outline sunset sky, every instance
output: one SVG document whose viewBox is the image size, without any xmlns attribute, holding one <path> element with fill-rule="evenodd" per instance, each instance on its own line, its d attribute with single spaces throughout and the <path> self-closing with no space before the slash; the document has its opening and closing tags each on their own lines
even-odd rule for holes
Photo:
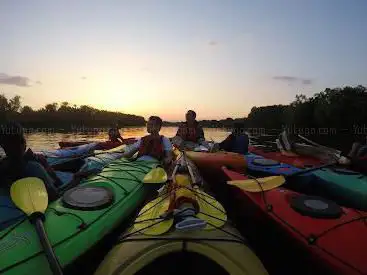
<svg viewBox="0 0 367 275">
<path fill-rule="evenodd" d="M 248 0 L 119 0 L 113 1 L 81 0 L 0 0 L 0 92 L 9 97 L 20 94 L 23 104 L 38 108 L 48 103 L 66 101 L 77 105 L 85 104 L 100 108 L 147 116 L 154 114 L 159 115 L 166 120 L 182 120 L 187 108 L 196 110 L 200 119 L 214 119 L 246 116 L 252 107 L 273 104 L 286 104 L 292 101 L 297 93 L 312 95 L 328 87 L 367 84 L 367 0 L 361 0 Z"/>
</svg>

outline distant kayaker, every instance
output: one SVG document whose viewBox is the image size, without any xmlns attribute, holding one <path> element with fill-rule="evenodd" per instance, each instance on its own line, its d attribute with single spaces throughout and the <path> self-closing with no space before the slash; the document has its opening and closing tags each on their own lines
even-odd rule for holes
<svg viewBox="0 0 367 275">
<path fill-rule="evenodd" d="M 27 147 L 23 129 L 21 125 L 15 122 L 8 122 L 0 127 L 0 145 L 5 152 L 6 156 L 0 163 L 0 187 L 5 189 L 9 188 L 13 182 L 19 179 L 27 177 L 36 177 L 42 179 L 45 184 L 49 197 L 51 201 L 57 198 L 58 196 L 57 188 L 63 184 L 61 180 L 57 176 L 55 172 L 48 164 L 46 158 L 41 155 L 33 153 L 31 149 L 26 150 Z M 79 175 L 74 175 L 73 181 L 79 180 Z"/>
<path fill-rule="evenodd" d="M 123 157 L 129 158 L 133 157 L 134 154 L 138 152 L 137 159 L 150 161 L 151 160 L 157 160 L 168 166 L 172 161 L 172 145 L 169 139 L 165 136 L 158 134 L 161 128 L 163 123 L 161 118 L 157 116 L 151 116 L 147 123 L 147 131 L 149 135 L 143 137 L 133 144 L 126 149 L 126 153 L 124 153 Z"/>
<path fill-rule="evenodd" d="M 351 169 L 356 170 L 362 173 L 367 174 L 367 136 L 366 138 L 366 143 L 362 144 L 358 142 L 353 143 L 352 147 L 350 151 L 347 156 L 342 156 L 339 160 L 339 164 L 346 165 L 350 167 Z"/>
<path fill-rule="evenodd" d="M 109 139 L 109 141 L 114 142 L 119 142 L 123 143 L 123 139 L 117 126 L 115 127 L 114 127 L 110 129 L 109 129 L 108 133 Z"/>
<path fill-rule="evenodd" d="M 196 146 L 201 145 L 208 147 L 208 145 L 205 139 L 204 132 L 202 128 L 199 124 L 196 119 L 196 114 L 194 110 L 189 110 L 186 114 L 186 121 L 180 124 L 175 137 L 173 139 L 173 143 L 177 146 L 181 147 L 183 146 L 189 149 L 194 149 Z"/>
<path fill-rule="evenodd" d="M 363 144 L 359 142 L 354 142 L 352 146 L 351 150 L 348 154 L 348 157 L 352 158 L 356 158 L 367 157 L 367 135 L 366 138 L 365 144 Z"/>
<path fill-rule="evenodd" d="M 242 154 L 248 154 L 249 139 L 248 135 L 245 133 L 244 124 L 242 123 L 235 123 L 231 134 L 223 141 L 219 144 L 219 148 L 226 151 L 231 152 Z"/>
</svg>

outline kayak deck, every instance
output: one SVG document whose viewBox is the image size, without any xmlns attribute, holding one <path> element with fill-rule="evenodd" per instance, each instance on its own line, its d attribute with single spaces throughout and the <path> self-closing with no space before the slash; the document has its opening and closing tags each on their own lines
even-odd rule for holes
<svg viewBox="0 0 367 275">
<path fill-rule="evenodd" d="M 157 163 L 140 161 L 132 162 L 123 159 L 115 161 L 109 165 L 99 174 L 84 181 L 77 187 L 100 187 L 105 188 L 113 194 L 113 200 L 110 205 L 98 210 L 75 209 L 66 206 L 62 197 L 49 205 L 46 212 L 45 229 L 62 267 L 69 265 L 100 240 L 104 236 L 125 219 L 143 202 L 147 195 L 146 189 L 142 183 L 143 178 Z M 0 232 L 0 257 L 7 260 L 0 260 L 0 274 L 50 274 L 49 267 L 36 233 L 28 219 L 24 219 Z"/>
</svg>

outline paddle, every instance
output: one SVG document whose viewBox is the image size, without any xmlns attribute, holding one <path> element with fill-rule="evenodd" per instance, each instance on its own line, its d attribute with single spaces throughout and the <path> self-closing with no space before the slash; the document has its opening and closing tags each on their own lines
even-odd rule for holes
<svg viewBox="0 0 367 275">
<path fill-rule="evenodd" d="M 251 192 L 258 192 L 271 190 L 284 184 L 286 180 L 283 176 L 269 176 L 271 177 L 259 178 L 244 180 L 239 180 L 227 181 L 227 184 L 231 185 L 236 186 L 246 191 Z"/>
<path fill-rule="evenodd" d="M 288 179 L 317 170 L 332 166 L 338 164 L 337 162 L 333 162 L 327 164 L 316 167 L 311 168 L 295 172 L 295 173 L 285 176 L 272 176 L 263 178 L 259 178 L 248 176 L 252 179 L 241 180 L 227 181 L 227 184 L 238 186 L 246 191 L 253 192 L 258 192 L 270 190 L 280 186 L 286 182 L 286 179 Z"/>
<path fill-rule="evenodd" d="M 12 184 L 10 192 L 11 194 L 11 198 L 16 206 L 26 214 L 34 225 L 42 246 L 44 250 L 51 269 L 54 274 L 59 275 L 63 274 L 61 267 L 49 241 L 43 223 L 43 219 L 45 218 L 44 213 L 48 205 L 48 195 L 44 184 L 42 180 L 38 178 L 33 177 L 29 177 L 18 180 Z"/>
<path fill-rule="evenodd" d="M 197 184 L 195 179 L 194 174 L 191 167 L 188 163 L 187 161 L 186 154 L 185 150 L 183 150 L 183 158 L 185 162 L 187 168 L 189 172 L 190 177 L 193 185 Z"/>
<path fill-rule="evenodd" d="M 144 176 L 143 183 L 159 184 L 164 183 L 168 180 L 168 177 L 166 171 L 161 167 L 157 167 L 152 169 Z"/>
<path fill-rule="evenodd" d="M 147 235 L 160 235 L 168 231 L 172 226 L 174 222 L 173 216 L 168 218 L 167 215 L 170 215 L 169 209 L 171 202 L 171 198 L 170 194 L 166 194 L 164 198 L 160 196 L 147 204 L 143 208 L 139 213 L 134 226 L 135 230 L 143 233 Z M 172 180 L 173 185 L 175 181 L 175 176 L 178 169 L 181 163 L 177 160 L 171 176 Z"/>
<path fill-rule="evenodd" d="M 298 137 L 311 144 L 312 145 L 329 152 L 335 154 L 333 155 L 337 158 L 340 158 L 342 151 L 336 150 L 336 149 L 325 146 L 322 145 L 312 141 L 306 138 L 301 135 L 298 135 Z"/>
</svg>

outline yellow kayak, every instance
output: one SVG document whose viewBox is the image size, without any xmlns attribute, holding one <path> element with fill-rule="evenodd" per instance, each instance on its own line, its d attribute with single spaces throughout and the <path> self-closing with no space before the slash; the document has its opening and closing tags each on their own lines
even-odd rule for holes
<svg viewBox="0 0 367 275">
<path fill-rule="evenodd" d="M 268 274 L 261 262 L 248 246 L 238 231 L 229 224 L 225 211 L 220 203 L 197 187 L 192 186 L 190 176 L 186 174 L 175 174 L 172 178 L 173 183 L 166 186 L 157 198 L 143 207 L 135 221 L 134 225 L 120 238 L 119 242 L 109 253 L 96 271 L 95 275 L 161 274 L 235 274 Z"/>
</svg>

